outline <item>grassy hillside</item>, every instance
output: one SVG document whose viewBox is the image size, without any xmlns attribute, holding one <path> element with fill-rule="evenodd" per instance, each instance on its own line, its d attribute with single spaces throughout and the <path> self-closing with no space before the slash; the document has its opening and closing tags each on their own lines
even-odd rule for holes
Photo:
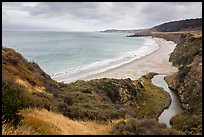
<svg viewBox="0 0 204 137">
<path fill-rule="evenodd" d="M 3 83 L 8 82 L 6 83 L 11 84 L 14 86 L 20 86 L 26 90 L 33 89 L 29 92 L 44 92 L 55 93 L 60 91 L 60 84 L 50 78 L 50 76 L 45 73 L 38 65 L 37 63 L 33 62 L 28 62 L 24 57 L 23 59 L 22 55 L 16 52 L 12 49 L 8 48 L 3 48 L 2 51 L 2 77 Z"/>
<path fill-rule="evenodd" d="M 111 123 L 105 122 L 89 121 L 77 120 L 73 120 L 66 117 L 59 113 L 49 111 L 45 109 L 39 109 L 33 108 L 35 109 L 26 109 L 21 111 L 21 112 L 24 117 L 24 118 L 21 123 L 23 124 L 19 125 L 17 129 L 12 129 L 12 125 L 4 124 L 4 125 L 2 133 L 5 134 L 13 134 L 34 135 L 61 135 L 85 135 L 89 134 L 92 135 L 96 135 L 101 134 L 101 135 L 105 134 L 109 134 L 109 131 L 112 125 Z"/>
<path fill-rule="evenodd" d="M 169 96 L 160 88 L 156 87 L 152 84 L 150 79 L 156 74 L 150 73 L 140 78 L 139 80 L 133 81 L 129 79 L 98 79 L 87 81 L 80 80 L 70 84 L 66 84 L 58 83 L 50 78 L 36 63 L 29 62 L 18 53 L 11 49 L 7 48 L 3 48 L 2 51 L 2 93 L 5 94 L 8 99 L 2 98 L 5 105 L 4 106 L 3 114 L 8 114 L 8 118 L 13 111 L 9 108 L 12 107 L 17 110 L 14 114 L 24 117 L 17 126 L 17 129 L 8 121 L 3 120 L 3 116 L 2 114 L 3 127 L 3 133 L 8 134 L 16 133 L 17 134 L 67 134 L 71 133 L 71 128 L 69 132 L 62 131 L 56 123 L 51 124 L 50 122 L 55 119 L 50 118 L 46 123 L 45 121 L 51 113 L 58 113 L 62 116 L 56 115 L 52 117 L 58 118 L 56 117 L 66 117 L 71 120 L 84 121 L 88 123 L 91 121 L 106 123 L 104 129 L 107 130 L 102 132 L 105 134 L 110 134 L 111 127 L 109 123 L 114 123 L 124 119 L 128 119 L 132 117 L 138 119 L 146 119 L 147 121 L 150 119 L 156 119 L 163 109 L 169 105 Z M 12 97 L 15 98 L 17 102 L 25 101 L 26 105 L 25 107 L 18 107 L 16 103 L 8 100 Z M 88 130 L 82 134 L 96 134 L 93 129 L 84 128 Z M 71 123 L 66 126 L 71 126 L 75 129 Z M 44 110 L 39 113 L 38 109 Z M 13 94 L 15 90 L 18 94 Z M 32 117 L 34 113 L 36 117 Z M 30 109 L 23 109 L 26 107 Z M 100 124 L 96 127 L 99 128 Z M 13 121 L 13 118 L 9 119 Z M 37 115 L 42 115 L 38 117 Z"/>
</svg>

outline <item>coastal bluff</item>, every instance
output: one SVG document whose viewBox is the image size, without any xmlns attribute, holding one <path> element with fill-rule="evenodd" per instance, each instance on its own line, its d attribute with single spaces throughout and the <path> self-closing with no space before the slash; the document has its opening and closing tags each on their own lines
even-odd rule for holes
<svg viewBox="0 0 204 137">
<path fill-rule="evenodd" d="M 162 24 L 147 30 L 130 36 L 130 37 L 134 37 L 149 36 L 163 38 L 167 40 L 173 41 L 177 44 L 175 49 L 170 55 L 169 61 L 171 61 L 173 65 L 178 68 L 178 72 L 176 72 L 170 75 L 166 76 L 165 80 L 166 80 L 170 88 L 176 92 L 179 96 L 182 103 L 183 108 L 186 109 L 184 113 L 174 117 L 171 121 L 173 128 L 184 131 L 188 134 L 202 134 L 202 18 L 197 19 L 191 19 L 172 22 Z"/>
</svg>

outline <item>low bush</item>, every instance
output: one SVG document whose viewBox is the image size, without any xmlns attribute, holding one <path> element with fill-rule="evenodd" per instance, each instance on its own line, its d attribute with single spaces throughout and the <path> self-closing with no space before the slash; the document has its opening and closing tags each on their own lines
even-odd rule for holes
<svg viewBox="0 0 204 137">
<path fill-rule="evenodd" d="M 10 123 L 14 125 L 15 126 L 17 126 L 20 121 L 21 121 L 22 117 L 19 113 L 21 109 L 27 107 L 27 103 L 22 98 L 20 94 L 20 90 L 18 89 L 13 88 L 6 85 L 2 87 L 2 122 L 5 123 Z"/>
<path fill-rule="evenodd" d="M 199 116 L 203 114 L 192 115 L 190 112 L 185 112 L 182 114 L 177 115 L 171 119 L 172 126 L 173 128 L 184 132 L 188 134 L 198 134 L 202 133 L 202 116 Z"/>
<path fill-rule="evenodd" d="M 141 120 L 135 119 L 129 119 L 131 120 L 123 121 L 122 121 L 113 126 L 110 133 L 114 135 L 171 135 L 184 134 L 181 132 L 177 131 L 173 129 L 169 129 L 165 128 L 165 125 L 159 123 L 155 120 L 151 119 L 139 119 Z"/>
<path fill-rule="evenodd" d="M 59 95 L 57 100 L 58 102 L 58 111 L 64 114 L 64 115 L 74 119 L 78 119 L 97 120 L 102 120 L 106 121 L 110 119 L 119 118 L 121 115 L 115 107 L 114 105 L 106 102 L 101 101 L 99 97 L 98 99 L 97 96 L 95 96 L 89 93 L 85 93 L 77 91 L 66 91 L 68 92 L 63 92 Z"/>
</svg>

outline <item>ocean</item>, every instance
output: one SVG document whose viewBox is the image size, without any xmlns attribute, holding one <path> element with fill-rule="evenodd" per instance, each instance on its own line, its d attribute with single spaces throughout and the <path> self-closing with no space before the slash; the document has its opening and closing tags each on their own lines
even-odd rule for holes
<svg viewBox="0 0 204 137">
<path fill-rule="evenodd" d="M 46 31 L 2 31 L 2 46 L 5 47 L 12 48 L 19 52 L 29 61 L 33 61 L 37 63 L 42 69 L 54 79 L 60 82 L 72 82 L 104 71 L 131 62 L 132 60 L 140 58 L 158 49 L 159 48 L 157 44 L 154 40 L 149 37 L 126 37 L 129 33 L 112 33 L 90 32 L 68 32 Z"/>
</svg>

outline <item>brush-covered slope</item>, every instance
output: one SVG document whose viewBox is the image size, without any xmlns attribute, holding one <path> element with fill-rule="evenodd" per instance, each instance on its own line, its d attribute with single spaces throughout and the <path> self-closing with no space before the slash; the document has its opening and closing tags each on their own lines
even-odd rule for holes
<svg viewBox="0 0 204 137">
<path fill-rule="evenodd" d="M 172 61 L 174 66 L 177 66 L 179 70 L 178 72 L 166 77 L 167 83 L 168 81 L 169 86 L 177 92 L 186 111 L 182 114 L 176 117 L 172 120 L 173 127 L 192 134 L 201 134 L 202 132 L 202 37 L 194 37 L 193 35 L 189 35 L 185 37 L 184 41 L 183 41 L 178 44 L 173 52 L 170 57 L 170 61 Z"/>
<path fill-rule="evenodd" d="M 170 88 L 171 88 L 177 92 L 179 96 L 185 111 L 184 113 L 174 117 L 171 121 L 173 128 L 186 132 L 188 134 L 202 134 L 202 18 L 198 19 L 190 19 L 170 22 L 159 25 L 145 31 L 136 33 L 135 35 L 132 35 L 132 37 L 136 36 L 149 36 L 162 38 L 173 41 L 177 44 L 175 49 L 171 54 L 169 61 L 171 61 L 174 66 L 178 67 L 178 72 L 175 73 L 166 77 L 166 80 Z"/>
<path fill-rule="evenodd" d="M 8 48 L 3 48 L 2 51 L 2 83 L 12 84 L 14 86 L 20 86 L 25 89 L 30 91 L 31 92 L 42 92 L 55 93 L 60 91 L 60 84 L 50 78 L 50 76 L 45 73 L 38 65 L 37 63 L 33 62 L 29 62 L 24 58 L 23 58 L 21 54 L 16 52 L 12 49 Z"/>
</svg>

